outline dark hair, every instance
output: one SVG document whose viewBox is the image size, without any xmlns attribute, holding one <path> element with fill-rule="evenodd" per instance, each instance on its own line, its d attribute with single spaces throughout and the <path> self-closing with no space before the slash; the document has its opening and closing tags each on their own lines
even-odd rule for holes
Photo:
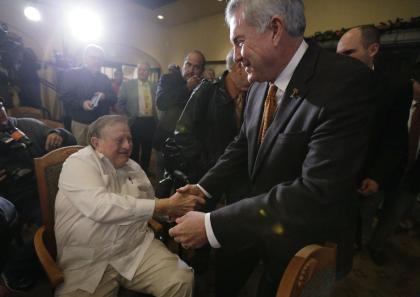
<svg viewBox="0 0 420 297">
<path fill-rule="evenodd" d="M 206 60 L 204 54 L 199 50 L 195 49 L 191 51 L 185 56 L 184 61 L 186 60 L 188 55 L 192 53 L 194 53 L 200 55 L 202 60 L 202 64 L 201 66 L 204 71 L 204 69 L 206 64 Z"/>
<path fill-rule="evenodd" d="M 360 29 L 362 38 L 362 44 L 364 48 L 368 48 L 371 44 L 376 43 L 380 44 L 380 33 L 378 28 L 377 28 L 373 25 L 363 25 L 358 27 L 356 27 Z"/>
</svg>

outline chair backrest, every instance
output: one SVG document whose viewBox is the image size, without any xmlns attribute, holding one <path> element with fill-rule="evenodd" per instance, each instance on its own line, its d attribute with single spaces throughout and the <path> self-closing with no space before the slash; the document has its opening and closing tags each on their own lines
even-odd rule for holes
<svg viewBox="0 0 420 297">
<path fill-rule="evenodd" d="M 313 244 L 306 246 L 296 253 L 289 263 L 283 275 L 278 288 L 276 297 L 326 297 L 330 296 L 334 286 L 336 271 L 336 244 L 327 244 L 324 246 Z"/>
<path fill-rule="evenodd" d="M 55 120 L 43 119 L 38 119 L 41 121 L 47 126 L 53 129 L 62 128 L 64 128 L 64 126 L 61 122 L 53 121 Z"/>
<path fill-rule="evenodd" d="M 76 145 L 74 146 L 70 146 L 59 148 L 50 152 L 39 158 L 35 158 L 34 161 L 36 175 L 42 216 L 43 225 L 45 226 L 45 234 L 44 240 L 48 250 L 54 259 L 56 255 L 56 249 L 54 233 L 54 214 L 55 200 L 58 189 L 58 182 L 63 163 L 70 155 L 84 147 Z"/>
<path fill-rule="evenodd" d="M 25 117 L 26 118 L 33 118 L 40 119 L 44 118 L 43 110 L 32 107 L 22 106 L 18 106 L 20 107 L 14 107 L 7 110 L 8 115 L 13 116 L 11 117 L 21 118 Z"/>
</svg>

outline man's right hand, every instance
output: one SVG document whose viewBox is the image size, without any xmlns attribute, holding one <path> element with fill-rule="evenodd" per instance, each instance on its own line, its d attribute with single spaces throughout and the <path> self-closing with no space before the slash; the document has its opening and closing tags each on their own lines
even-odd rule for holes
<svg viewBox="0 0 420 297">
<path fill-rule="evenodd" d="M 0 182 L 5 180 L 7 177 L 6 170 L 4 169 L 0 169 Z"/>
<path fill-rule="evenodd" d="M 93 105 L 91 101 L 89 100 L 85 100 L 83 103 L 83 108 L 85 111 L 89 111 L 93 110 Z"/>
<path fill-rule="evenodd" d="M 173 219 L 182 216 L 188 212 L 197 208 L 200 204 L 204 204 L 205 200 L 203 197 L 186 192 L 183 193 L 177 192 L 170 197 L 163 199 L 156 199 L 155 213 L 161 215 L 166 215 Z"/>
<path fill-rule="evenodd" d="M 191 91 L 200 83 L 201 79 L 201 78 L 195 75 L 191 77 L 187 80 L 187 88 L 190 92 Z"/>
<path fill-rule="evenodd" d="M 369 178 L 365 178 L 362 182 L 361 186 L 358 191 L 359 191 L 359 193 L 366 197 L 371 195 L 377 193 L 379 189 L 379 187 L 378 183 L 374 180 Z"/>
<path fill-rule="evenodd" d="M 205 198 L 189 193 L 183 193 L 175 192 L 169 199 L 169 204 L 168 215 L 173 218 L 176 218 L 185 215 L 186 213 L 195 209 L 200 205 L 205 204 Z"/>
<path fill-rule="evenodd" d="M 197 185 L 198 184 L 189 184 L 177 189 L 176 191 L 179 193 L 187 193 L 198 196 L 203 198 L 207 197 L 205 195 Z"/>
</svg>

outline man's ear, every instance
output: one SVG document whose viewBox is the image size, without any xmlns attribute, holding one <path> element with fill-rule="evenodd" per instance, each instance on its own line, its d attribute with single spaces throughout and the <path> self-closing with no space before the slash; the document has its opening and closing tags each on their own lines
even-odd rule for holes
<svg viewBox="0 0 420 297">
<path fill-rule="evenodd" d="M 283 34 L 283 32 L 285 28 L 283 19 L 279 16 L 276 15 L 272 17 L 269 25 L 271 29 L 272 33 L 272 38 L 274 45 L 277 45 L 280 41 Z"/>
<path fill-rule="evenodd" d="M 369 45 L 368 49 L 368 53 L 370 57 L 375 57 L 379 51 L 380 46 L 379 43 L 371 43 L 373 44 Z"/>
<path fill-rule="evenodd" d="M 98 147 L 99 139 L 98 137 L 93 136 L 90 141 L 91 145 L 96 149 Z"/>
</svg>

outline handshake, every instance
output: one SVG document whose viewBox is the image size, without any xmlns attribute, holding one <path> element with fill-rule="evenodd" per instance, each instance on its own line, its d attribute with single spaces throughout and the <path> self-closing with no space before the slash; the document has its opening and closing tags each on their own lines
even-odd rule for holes
<svg viewBox="0 0 420 297">
<path fill-rule="evenodd" d="M 156 214 L 165 215 L 169 216 L 171 219 L 175 219 L 184 215 L 188 212 L 197 209 L 201 205 L 205 204 L 205 197 L 204 195 L 197 186 L 197 190 L 192 190 L 192 185 L 188 185 L 178 189 L 173 195 L 168 198 L 156 200 L 155 211 Z"/>
<path fill-rule="evenodd" d="M 178 189 L 175 194 L 168 198 L 156 200 L 155 209 L 155 214 L 166 215 L 175 220 L 177 225 L 173 227 L 169 230 L 169 235 L 174 238 L 174 241 L 180 243 L 185 249 L 198 248 L 207 243 L 208 241 L 205 229 L 205 213 L 194 211 L 193 210 L 205 203 L 205 195 L 197 185 L 189 184 Z"/>
</svg>

